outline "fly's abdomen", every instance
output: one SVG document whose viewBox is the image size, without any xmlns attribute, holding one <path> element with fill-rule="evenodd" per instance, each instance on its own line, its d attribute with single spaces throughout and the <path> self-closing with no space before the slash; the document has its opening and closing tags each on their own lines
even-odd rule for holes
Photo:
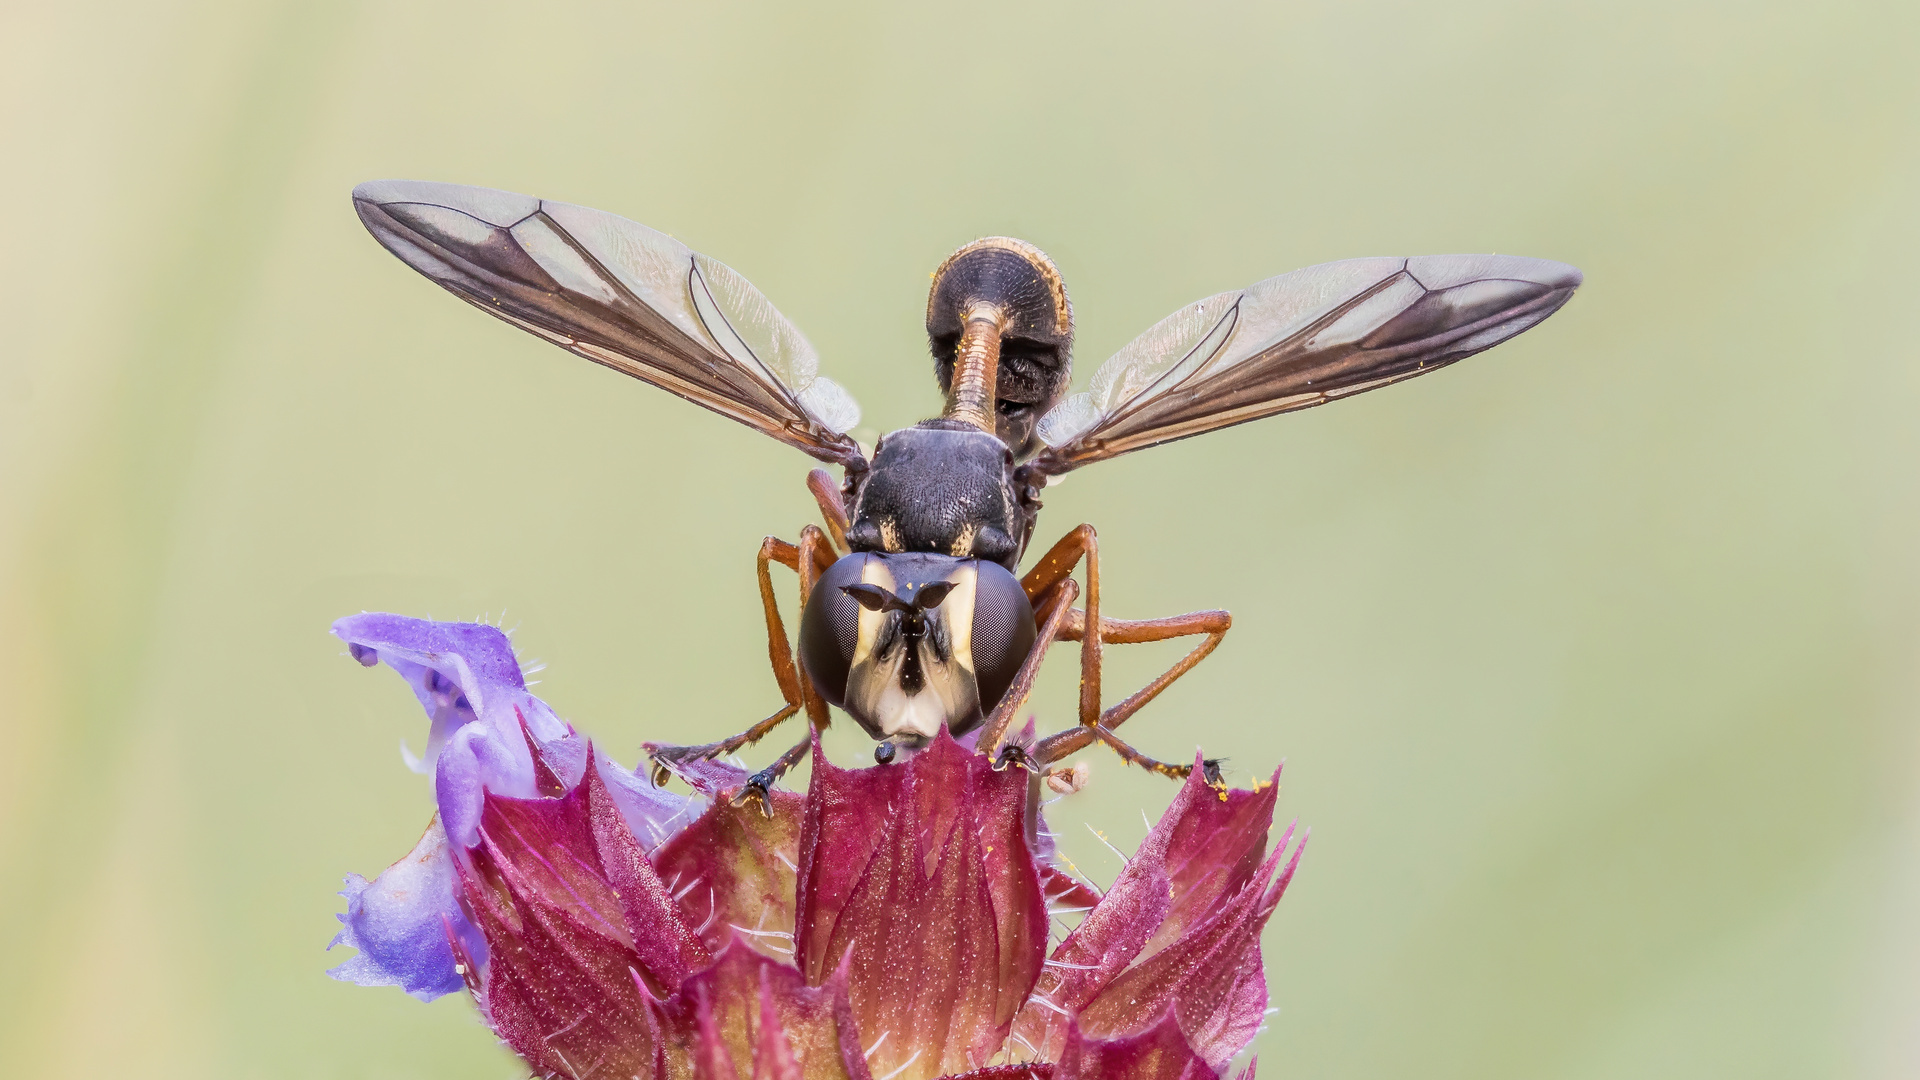
<svg viewBox="0 0 1920 1080">
<path fill-rule="evenodd" d="M 1034 431 L 1041 416 L 1064 397 L 1070 378 L 1073 325 L 1071 304 L 1060 274 L 1046 254 L 1027 242 L 1007 237 L 990 237 L 972 242 L 954 253 L 936 270 L 928 301 L 926 326 L 940 388 L 949 395 L 945 418 L 958 419 L 995 434 L 1021 459 L 1039 447 Z"/>
</svg>

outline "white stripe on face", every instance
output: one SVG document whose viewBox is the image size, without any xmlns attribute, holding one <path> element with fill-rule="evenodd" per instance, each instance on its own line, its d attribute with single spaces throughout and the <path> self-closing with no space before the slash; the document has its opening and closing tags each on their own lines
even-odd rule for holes
<svg viewBox="0 0 1920 1080">
<path fill-rule="evenodd" d="M 873 558 L 863 565 L 861 580 L 899 595 L 910 595 L 933 581 L 952 581 L 953 587 L 939 606 L 925 613 L 927 632 L 916 645 L 924 684 L 918 693 L 908 694 L 900 683 L 906 655 L 899 633 L 901 613 L 861 610 L 846 695 L 846 709 L 885 737 L 912 735 L 918 740 L 933 738 L 943 723 L 964 731 L 979 719 L 980 703 L 971 657 L 971 635 L 978 571 L 973 561 L 956 561 L 946 574 L 926 581 L 897 579 L 889 559 Z M 936 656 L 932 638 L 944 633 L 949 657 L 944 662 Z M 892 636 L 885 660 L 877 655 L 883 637 Z"/>
</svg>

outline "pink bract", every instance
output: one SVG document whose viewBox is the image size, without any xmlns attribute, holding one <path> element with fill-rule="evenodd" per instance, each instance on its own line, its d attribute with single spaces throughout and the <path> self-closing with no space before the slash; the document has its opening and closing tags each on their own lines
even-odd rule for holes
<svg viewBox="0 0 1920 1080">
<path fill-rule="evenodd" d="M 1268 850 L 1276 786 L 1220 792 L 1191 777 L 1104 895 L 1073 879 L 1041 853 L 1037 785 L 1023 769 L 1001 770 L 944 735 L 925 751 L 892 765 L 842 770 L 815 749 L 807 794 L 775 791 L 770 815 L 728 801 L 745 775 L 717 764 L 686 776 L 696 794 L 674 797 L 611 762 L 528 693 L 504 635 L 493 628 L 366 614 L 335 625 L 362 663 L 386 662 L 406 676 L 434 720 L 428 761 L 440 810 L 416 849 L 373 882 L 350 877 L 340 942 L 360 951 L 333 974 L 362 984 L 398 984 L 424 999 L 464 985 L 490 1027 L 542 1077 L 911 1080 L 943 1078 L 1218 1078 L 1259 1029 L 1268 1001 L 1258 937 L 1299 862 L 1291 828 Z M 1083 912 L 1079 925 L 1054 945 L 1054 914 Z"/>
</svg>

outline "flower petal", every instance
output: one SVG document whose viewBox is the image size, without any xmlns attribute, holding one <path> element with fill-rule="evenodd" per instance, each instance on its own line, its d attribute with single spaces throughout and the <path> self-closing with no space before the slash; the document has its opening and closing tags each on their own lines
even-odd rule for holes
<svg viewBox="0 0 1920 1080">
<path fill-rule="evenodd" d="M 443 825 L 457 852 L 473 845 L 483 790 L 522 798 L 537 795 L 535 767 L 527 745 L 562 739 L 572 731 L 528 693 L 507 637 L 497 628 L 481 624 L 441 623 L 383 614 L 365 614 L 337 620 L 332 631 L 348 643 L 352 655 L 363 664 L 386 663 L 406 679 L 430 717 L 428 747 L 420 768 L 432 771 Z M 578 775 L 563 778 L 569 785 Z"/>
<path fill-rule="evenodd" d="M 1070 1021 L 1126 969 L 1144 962 L 1176 940 L 1195 920 L 1207 917 L 1223 898 L 1245 888 L 1264 853 L 1277 787 L 1272 783 L 1222 793 L 1204 783 L 1198 760 L 1193 771 L 1100 902 L 1053 953 L 1031 999 L 1016 1022 L 1015 1032 L 1037 1055 L 1048 1059 L 1062 1052 Z M 1137 1011 L 1132 1017 L 1139 1025 L 1154 1021 L 1163 1002 Z M 1118 1035 L 1130 1030 L 1116 1021 L 1099 1034 Z"/>
<path fill-rule="evenodd" d="M 1220 792 L 1200 782 L 1199 757 L 1184 787 L 1193 793 L 1179 815 L 1162 817 L 1172 830 L 1166 848 L 1166 862 L 1172 893 L 1172 904 L 1165 920 L 1141 954 L 1148 957 L 1180 936 L 1189 927 L 1206 916 L 1222 898 L 1239 892 L 1253 877 L 1264 859 L 1278 791 L 1279 768 L 1266 783 L 1255 779 L 1254 788 Z"/>
<path fill-rule="evenodd" d="M 358 947 L 362 953 L 335 970 L 334 976 L 356 982 L 396 983 L 427 999 L 457 988 L 459 981 L 446 924 L 483 965 L 488 954 L 482 938 L 461 912 L 454 866 L 477 839 L 477 826 L 485 792 L 527 798 L 573 787 L 586 771 L 589 744 L 527 691 L 508 639 L 499 629 L 481 624 L 440 623 L 382 614 L 365 614 L 339 620 L 332 628 L 362 665 L 388 664 L 406 679 L 430 717 L 428 757 L 419 767 L 434 774 L 437 814 L 433 832 L 443 838 L 427 862 L 428 842 L 370 884 L 356 876 L 348 878 L 346 928 L 334 942 Z M 633 832 L 650 848 L 670 836 L 676 821 L 690 820 L 707 801 L 666 794 L 607 759 L 596 759 L 596 769 L 605 792 Z"/>
<path fill-rule="evenodd" d="M 1217 1071 L 1252 1040 L 1264 1016 L 1267 994 L 1258 936 L 1282 895 L 1297 866 L 1303 846 L 1296 845 L 1286 867 L 1273 877 L 1292 834 L 1291 828 L 1253 880 L 1175 942 L 1123 972 L 1090 1001 L 1075 1021 L 1089 1034 L 1112 1037 L 1139 1030 L 1170 1006 L 1188 1041 Z"/>
<path fill-rule="evenodd" d="M 419 768 L 435 775 L 435 795 L 443 825 L 457 853 L 473 845 L 484 792 L 523 798 L 539 796 L 542 774 L 534 753 L 539 751 L 551 776 L 568 789 L 579 780 L 586 761 L 586 743 L 541 700 L 528 693 L 508 638 L 500 629 L 485 624 L 436 622 L 376 613 L 339 619 L 332 628 L 362 664 L 385 663 L 406 678 L 430 718 L 428 748 Z M 603 777 L 635 832 L 652 847 L 669 832 L 664 824 L 687 809 L 684 800 L 651 787 L 608 761 L 601 766 Z"/>
<path fill-rule="evenodd" d="M 846 971 L 840 968 L 822 987 L 809 987 L 795 969 L 753 951 L 736 938 L 719 955 L 712 965 L 692 975 L 676 994 L 653 1007 L 667 1044 L 667 1059 L 740 1062 L 753 1061 L 756 1078 L 766 1069 L 784 1068 L 787 1056 L 798 1063 L 803 1080 L 871 1080 L 848 1003 Z"/>
<path fill-rule="evenodd" d="M 736 807 L 718 800 L 697 820 L 655 851 L 652 860 L 659 876 L 695 916 L 705 911 L 698 928 L 707 948 L 717 953 L 736 933 L 758 952 L 791 962 L 798 851 L 805 801 L 797 792 L 771 791 L 772 817 L 751 806 Z"/>
<path fill-rule="evenodd" d="M 336 917 L 345 925 L 329 946 L 346 945 L 359 953 L 328 972 L 333 978 L 366 986 L 397 985 L 424 1002 L 460 989 L 462 982 L 449 937 L 450 926 L 470 954 L 486 955 L 483 939 L 461 911 L 456 895 L 456 874 L 445 835 L 436 815 L 410 854 L 388 868 L 372 881 L 350 874 L 346 883 L 347 912 Z"/>
<path fill-rule="evenodd" d="M 486 935 L 491 952 L 478 1002 L 493 1031 L 541 1075 L 577 1076 L 589 1073 L 652 1078 L 659 1075 L 662 1039 L 643 984 L 635 973 L 639 958 L 610 933 L 604 895 L 597 927 L 583 913 L 546 910 L 546 895 L 507 867 L 490 843 L 474 851 L 461 869 L 474 920 Z"/>
<path fill-rule="evenodd" d="M 1151 1027 L 1138 1033 L 1110 1040 L 1089 1039 L 1075 1026 L 1070 1027 L 1062 1055 L 1054 1070 L 1054 1080 L 1217 1080 L 1221 1071 L 1205 1061 L 1187 1042 L 1170 1011 Z"/>
<path fill-rule="evenodd" d="M 595 759 L 598 773 L 611 798 L 635 836 L 649 852 L 654 851 L 688 823 L 699 816 L 710 800 L 698 792 L 682 796 L 653 785 L 649 779 L 626 769 L 607 757 L 598 755 Z"/>
<path fill-rule="evenodd" d="M 999 1052 L 1018 1008 L 1037 977 L 1046 939 L 1046 917 L 1038 873 L 1024 835 L 1029 778 L 1021 770 L 994 771 L 983 756 L 965 751 L 943 733 L 930 748 L 902 765 L 842 771 L 816 750 L 802 836 L 796 941 L 801 971 L 814 983 L 843 962 L 852 965 L 852 1004 L 876 1072 L 909 1080 L 978 1068 Z"/>
<path fill-rule="evenodd" d="M 487 794 L 478 828 L 481 841 L 463 868 L 465 895 L 493 955 L 483 978 L 482 1004 L 496 1031 L 536 1069 L 563 1073 L 605 1067 L 610 1075 L 650 1075 L 661 1043 L 647 995 L 665 995 L 710 957 L 652 867 L 608 791 L 589 749 L 583 780 L 561 798 L 517 799 Z"/>
<path fill-rule="evenodd" d="M 483 624 L 436 622 L 383 613 L 365 613 L 336 620 L 331 631 L 348 644 L 353 657 L 367 667 L 383 661 L 406 677 L 438 730 L 443 723 L 455 726 L 472 720 L 481 708 L 491 706 L 496 696 L 525 690 L 525 682 L 508 638 L 497 628 Z M 430 741 L 428 762 L 439 746 Z M 429 674 L 446 680 L 454 686 L 442 685 Z M 465 700 L 448 693 L 456 687 Z"/>
<path fill-rule="evenodd" d="M 608 760 L 527 690 L 505 636 L 492 627 L 366 615 L 335 624 L 357 660 L 399 670 L 430 715 L 428 756 L 439 812 L 413 853 L 372 882 L 349 877 L 340 943 L 360 951 L 333 974 L 356 982 L 395 983 L 426 999 L 466 984 L 487 1023 L 541 1075 L 734 1080 L 923 1080 L 940 1075 L 978 1080 L 1061 1080 L 1093 1076 L 1171 1080 L 1219 1076 L 1264 1020 L 1266 994 L 1258 938 L 1300 860 L 1289 831 L 1268 855 L 1274 788 L 1219 793 L 1191 778 L 1105 896 L 1053 864 L 1032 778 L 1020 771 L 1001 772 L 943 732 L 927 750 L 878 769 L 838 770 L 815 750 L 809 794 L 773 793 L 771 817 L 727 805 L 745 772 L 724 763 L 697 763 L 685 771 L 696 796 L 672 796 Z M 1042 973 L 1049 905 L 1088 911 Z"/>
</svg>

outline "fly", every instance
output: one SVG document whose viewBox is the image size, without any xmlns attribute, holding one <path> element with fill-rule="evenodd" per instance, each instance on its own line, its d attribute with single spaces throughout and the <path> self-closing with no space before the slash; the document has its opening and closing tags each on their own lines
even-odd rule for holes
<svg viewBox="0 0 1920 1080">
<path fill-rule="evenodd" d="M 1211 652 L 1232 624 L 1225 610 L 1137 621 L 1102 614 L 1097 533 L 1082 523 L 1017 576 L 1049 479 L 1098 461 L 1260 418 L 1316 406 L 1435 370 L 1516 336 L 1561 308 L 1583 279 L 1563 263 L 1514 256 L 1466 255 L 1355 259 L 1314 266 L 1200 300 L 1162 319 L 1101 365 L 1085 392 L 1068 395 L 1074 318 L 1066 288 L 1052 260 L 1028 242 L 997 236 L 968 243 L 936 269 L 925 315 L 935 374 L 946 401 L 940 416 L 883 435 L 869 458 L 847 433 L 860 419 L 854 398 L 824 375 L 808 340 L 738 273 L 661 233 L 603 211 L 482 188 L 391 179 L 359 185 L 352 196 L 362 222 L 389 251 L 460 298 L 563 348 L 741 422 L 841 470 L 839 483 L 823 468 L 807 478 L 826 527 L 805 526 L 796 545 L 767 537 L 756 563 L 781 709 L 734 737 L 703 746 L 648 746 L 659 774 L 742 749 L 803 709 L 816 729 L 838 705 L 876 740 L 878 761 L 924 745 L 944 727 L 1000 760 L 1043 769 L 1098 741 L 1139 766 L 1183 777 L 1192 767 L 1157 762 L 1120 739 L 1115 729 Z M 1006 741 L 1011 718 L 1026 700 L 1046 648 L 1057 640 L 1082 642 L 1078 724 L 1024 748 Z M 1115 705 L 1102 706 L 1102 646 L 1199 637 L 1200 641 L 1165 673 Z M 769 573 L 774 562 L 798 572 L 802 609 L 797 658 L 788 640 Z M 748 780 L 739 797 L 759 797 L 807 751 L 812 733 Z M 1084 563 L 1085 588 L 1071 576 Z"/>
</svg>

